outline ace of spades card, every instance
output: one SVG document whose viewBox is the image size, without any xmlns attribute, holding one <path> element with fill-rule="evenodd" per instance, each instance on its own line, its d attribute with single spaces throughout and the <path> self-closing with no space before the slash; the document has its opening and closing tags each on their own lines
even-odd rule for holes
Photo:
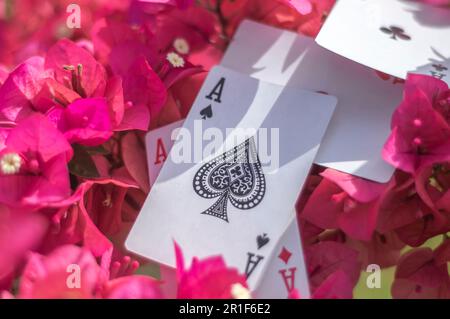
<svg viewBox="0 0 450 319">
<path fill-rule="evenodd" d="M 287 228 L 278 242 L 267 262 L 267 265 L 259 284 L 252 292 L 252 296 L 259 298 L 287 298 L 293 289 L 297 290 L 302 298 L 308 298 L 310 295 L 308 280 L 297 219 L 293 213 L 293 217 Z M 181 120 L 150 131 L 146 136 L 146 146 L 148 157 L 148 163 L 151 185 L 157 177 L 165 159 L 173 144 L 173 140 L 178 130 L 184 122 Z M 162 266 L 161 269 L 161 276 L 162 286 L 165 296 L 172 298 L 176 298 L 176 270 L 169 267 Z M 267 240 L 264 236 L 259 236 L 259 244 L 261 245 Z"/>
<path fill-rule="evenodd" d="M 337 102 L 335 97 L 307 91 L 289 88 L 263 82 L 222 67 L 216 67 L 211 70 L 190 111 L 150 192 L 126 242 L 126 247 L 132 251 L 169 267 L 175 267 L 174 241 L 181 246 L 187 264 L 195 257 L 202 258 L 214 255 L 222 255 L 227 265 L 237 267 L 241 273 L 246 274 L 250 287 L 255 288 L 272 252 L 295 213 L 293 208 L 309 171 Z M 203 116 L 202 110 L 211 105 L 212 117 Z"/>
<path fill-rule="evenodd" d="M 401 0 L 346 0 L 337 2 L 316 39 L 317 43 L 325 48 L 352 60 L 385 73 L 404 79 L 406 78 L 408 72 L 427 74 L 441 79 L 450 84 L 450 75 L 448 71 L 450 66 L 450 10 L 425 4 L 419 1 Z"/>
</svg>

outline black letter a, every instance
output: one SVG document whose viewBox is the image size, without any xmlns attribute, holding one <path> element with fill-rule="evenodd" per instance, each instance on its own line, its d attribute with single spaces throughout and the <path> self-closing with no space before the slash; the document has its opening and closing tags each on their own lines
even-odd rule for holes
<svg viewBox="0 0 450 319">
<path fill-rule="evenodd" d="M 252 253 L 247 253 L 248 255 L 248 257 L 245 272 L 247 278 L 250 277 L 250 276 L 255 269 L 256 267 L 259 263 L 264 257 L 259 255 L 256 255 Z"/>
<path fill-rule="evenodd" d="M 225 78 L 222 77 L 219 81 L 215 86 L 211 92 L 205 97 L 208 99 L 213 100 L 216 102 L 221 103 L 221 96 L 222 92 L 225 82 Z M 216 96 L 215 97 L 215 98 L 212 97 Z"/>
</svg>

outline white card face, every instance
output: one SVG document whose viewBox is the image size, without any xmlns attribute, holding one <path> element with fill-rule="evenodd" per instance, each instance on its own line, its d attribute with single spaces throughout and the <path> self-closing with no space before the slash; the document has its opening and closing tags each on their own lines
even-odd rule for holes
<svg viewBox="0 0 450 319">
<path fill-rule="evenodd" d="M 299 230 L 295 214 L 293 214 L 293 219 L 289 224 L 287 228 L 277 244 L 267 263 L 259 285 L 252 293 L 253 297 L 261 299 L 283 299 L 288 297 L 289 293 L 292 289 L 297 289 L 302 298 L 309 298 L 310 294 L 306 269 Z M 151 131 L 146 135 L 146 143 L 149 165 L 151 173 L 151 178 L 156 179 L 163 164 L 173 144 L 178 128 L 182 127 L 184 119 L 170 124 Z M 164 291 L 164 295 L 169 298 L 176 298 L 176 278 L 175 269 L 164 266 L 161 266 L 161 273 L 162 287 Z"/>
<path fill-rule="evenodd" d="M 439 77 L 450 84 L 450 75 L 448 71 L 450 67 L 450 10 L 431 6 L 417 1 L 395 0 L 346 0 L 337 2 L 316 39 L 317 43 L 330 50 L 354 61 L 391 75 L 405 79 L 408 72 L 423 73 Z"/>
<path fill-rule="evenodd" d="M 149 131 L 146 136 L 146 149 L 148 166 L 150 186 L 153 185 L 167 157 L 172 146 L 177 133 L 177 129 L 183 125 L 184 120 L 180 120 L 175 122 L 153 130 Z"/>
<path fill-rule="evenodd" d="M 174 240 L 182 247 L 187 264 L 195 257 L 201 258 L 221 254 L 228 265 L 236 267 L 243 273 L 247 274 L 250 287 L 255 286 L 272 251 L 291 219 L 295 202 L 307 176 L 336 104 L 336 97 L 269 84 L 221 67 L 215 67 L 209 74 L 183 126 L 178 132 L 177 138 L 161 171 L 126 242 L 127 249 L 170 267 L 175 267 Z"/>
<path fill-rule="evenodd" d="M 288 297 L 290 292 L 295 288 L 299 292 L 302 299 L 309 298 L 310 294 L 309 288 L 308 279 L 297 220 L 294 214 L 294 217 L 288 226 L 283 235 L 277 244 L 264 271 L 264 276 L 253 294 L 254 297 L 260 299 L 284 299 Z"/>
<path fill-rule="evenodd" d="M 316 158 L 315 163 L 354 175 L 379 182 L 387 182 L 395 170 L 381 158 L 382 148 L 390 132 L 390 116 L 402 99 L 403 84 L 399 83 L 392 77 L 382 77 L 369 68 L 348 60 L 318 46 L 312 39 L 286 31 L 249 21 L 243 21 L 222 60 L 222 65 L 262 80 L 282 85 L 332 94 L 338 98 L 338 104 Z"/>
</svg>

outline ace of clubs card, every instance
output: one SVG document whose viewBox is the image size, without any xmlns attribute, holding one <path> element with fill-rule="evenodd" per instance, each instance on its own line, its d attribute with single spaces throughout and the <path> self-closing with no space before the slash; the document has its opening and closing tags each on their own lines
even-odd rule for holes
<svg viewBox="0 0 450 319">
<path fill-rule="evenodd" d="M 395 0 L 346 0 L 337 2 L 316 39 L 317 43 L 323 47 L 347 58 L 372 68 L 399 78 L 405 79 L 409 72 L 425 74 L 430 75 L 445 81 L 450 84 L 450 10 L 425 4 L 419 1 Z"/>
</svg>

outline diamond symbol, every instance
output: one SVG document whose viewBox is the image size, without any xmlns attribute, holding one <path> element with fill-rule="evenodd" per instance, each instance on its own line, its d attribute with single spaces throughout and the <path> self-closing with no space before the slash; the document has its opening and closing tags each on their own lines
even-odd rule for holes
<svg viewBox="0 0 450 319">
<path fill-rule="evenodd" d="M 287 264 L 292 254 L 289 250 L 284 247 L 283 248 L 279 255 L 278 254 L 278 258 L 279 258 L 286 264 Z"/>
</svg>

